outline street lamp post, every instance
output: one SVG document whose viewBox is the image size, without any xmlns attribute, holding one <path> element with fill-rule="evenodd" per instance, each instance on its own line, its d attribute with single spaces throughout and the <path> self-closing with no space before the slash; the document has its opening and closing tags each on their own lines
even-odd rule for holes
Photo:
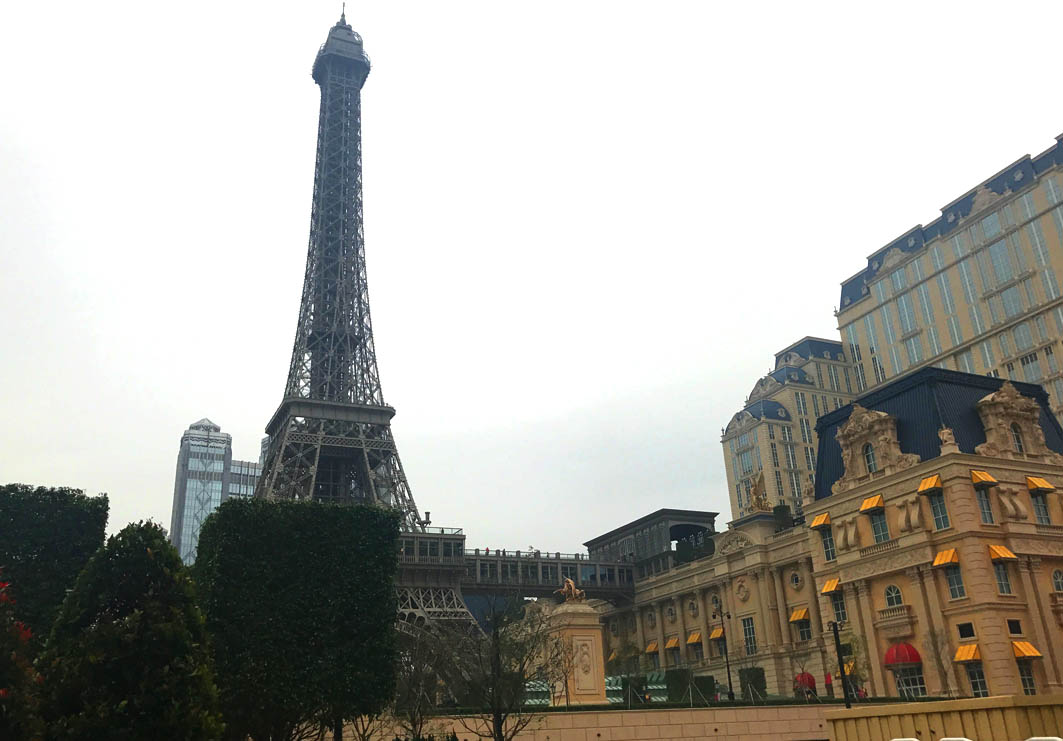
<svg viewBox="0 0 1063 741">
<path fill-rule="evenodd" d="M 721 630 L 723 633 L 723 651 L 727 670 L 728 684 L 728 698 L 730 702 L 734 702 L 734 694 L 732 684 L 731 671 L 729 661 L 728 638 L 724 622 L 724 618 L 729 620 L 731 616 L 729 612 L 725 613 L 713 611 L 713 619 L 720 619 L 721 623 Z"/>
<path fill-rule="evenodd" d="M 831 621 L 828 623 L 832 630 L 837 657 L 840 677 L 842 683 L 844 700 L 846 709 L 851 708 L 851 704 L 850 689 L 848 679 L 845 670 L 839 633 L 839 622 L 835 621 Z"/>
</svg>

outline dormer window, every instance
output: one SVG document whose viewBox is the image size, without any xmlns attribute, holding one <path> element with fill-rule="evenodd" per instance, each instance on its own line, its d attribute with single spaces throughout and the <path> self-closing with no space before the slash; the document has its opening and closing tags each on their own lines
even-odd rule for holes
<svg viewBox="0 0 1063 741">
<path fill-rule="evenodd" d="M 868 474 L 874 473 L 878 470 L 874 448 L 871 443 L 866 443 L 863 449 L 863 454 Z"/>
<path fill-rule="evenodd" d="M 1015 452 L 1023 454 L 1025 451 L 1021 429 L 1017 423 L 1012 423 L 1010 426 L 1012 441 Z"/>
</svg>

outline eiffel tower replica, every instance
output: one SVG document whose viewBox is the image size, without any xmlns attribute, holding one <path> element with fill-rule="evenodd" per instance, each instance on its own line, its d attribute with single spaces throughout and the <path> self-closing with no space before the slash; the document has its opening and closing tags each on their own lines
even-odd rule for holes
<svg viewBox="0 0 1063 741">
<path fill-rule="evenodd" d="M 270 443 L 255 497 L 306 500 L 343 504 L 373 504 L 397 509 L 402 515 L 403 549 L 398 587 L 400 616 L 405 621 L 471 618 L 460 596 L 461 552 L 465 541 L 459 530 L 428 529 L 429 520 L 421 518 L 402 467 L 389 422 L 396 411 L 383 400 L 371 325 L 363 239 L 360 93 L 371 68 L 360 36 L 346 23 L 345 13 L 330 31 L 315 60 L 311 73 L 321 92 L 310 237 L 298 322 L 284 397 L 266 428 Z M 430 534 L 434 547 L 454 554 L 454 566 L 448 569 L 443 558 L 416 560 Z"/>
</svg>

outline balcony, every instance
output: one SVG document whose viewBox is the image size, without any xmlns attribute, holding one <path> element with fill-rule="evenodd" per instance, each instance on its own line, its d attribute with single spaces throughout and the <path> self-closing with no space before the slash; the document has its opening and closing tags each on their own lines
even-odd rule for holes
<svg viewBox="0 0 1063 741">
<path fill-rule="evenodd" d="M 1053 535 L 1058 536 L 1063 535 L 1063 525 L 1051 524 L 1036 524 L 1036 533 L 1044 535 Z"/>
<path fill-rule="evenodd" d="M 860 549 L 859 553 L 861 558 L 875 555 L 894 550 L 900 547 L 898 539 L 893 539 L 865 547 Z"/>
<path fill-rule="evenodd" d="M 914 635 L 915 618 L 912 614 L 910 605 L 905 604 L 879 610 L 874 625 L 886 638 L 906 638 Z"/>
</svg>

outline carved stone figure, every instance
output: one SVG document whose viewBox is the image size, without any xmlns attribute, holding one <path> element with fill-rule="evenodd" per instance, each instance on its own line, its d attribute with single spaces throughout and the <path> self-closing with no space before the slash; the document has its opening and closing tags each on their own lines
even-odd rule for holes
<svg viewBox="0 0 1063 741">
<path fill-rule="evenodd" d="M 560 594 L 565 598 L 565 602 L 583 602 L 585 598 L 585 591 L 577 588 L 572 579 L 565 578 L 561 589 L 555 591 L 556 594 Z"/>
<path fill-rule="evenodd" d="M 750 493 L 751 502 L 750 506 L 752 511 L 757 512 L 766 512 L 771 511 L 771 507 L 768 502 L 765 490 L 766 489 L 763 472 L 761 472 L 758 477 Z"/>
<path fill-rule="evenodd" d="M 1000 389 L 982 398 L 977 404 L 978 413 L 983 425 L 986 441 L 975 448 L 976 454 L 993 457 L 1041 460 L 1058 464 L 1063 462 L 1063 457 L 1047 447 L 1043 430 L 1040 424 L 1040 406 L 1034 399 L 1021 395 L 1010 381 L 1006 381 Z"/>
</svg>

